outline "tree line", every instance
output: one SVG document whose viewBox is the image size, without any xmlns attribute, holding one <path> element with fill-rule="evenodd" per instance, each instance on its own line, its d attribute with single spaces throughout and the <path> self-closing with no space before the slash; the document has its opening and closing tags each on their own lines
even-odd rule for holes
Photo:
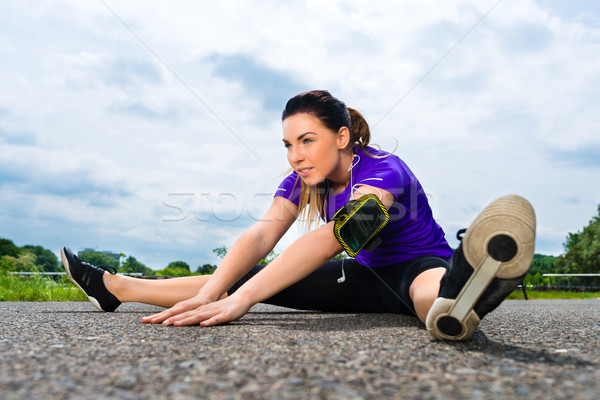
<svg viewBox="0 0 600 400">
<path fill-rule="evenodd" d="M 594 216 L 582 230 L 575 233 L 569 233 L 563 245 L 565 252 L 557 257 L 535 253 L 529 273 L 525 280 L 525 284 L 537 286 L 544 286 L 550 284 L 550 279 L 541 275 L 548 273 L 562 273 L 566 274 L 585 273 L 600 273 L 600 203 L 598 209 L 598 215 Z M 11 240 L 0 238 L 0 273 L 12 271 L 39 272 L 53 272 L 64 271 L 53 251 L 34 245 L 16 246 Z M 140 273 L 144 275 L 175 276 L 183 276 L 213 273 L 217 266 L 210 264 L 204 264 L 193 270 L 185 261 L 173 261 L 164 268 L 157 271 L 149 268 L 130 255 L 121 254 L 116 258 L 107 253 L 90 250 L 80 251 L 78 255 L 83 261 L 96 265 L 109 265 L 115 267 L 121 273 Z M 228 250 L 224 245 L 212 250 L 217 257 L 224 258 Z M 574 285 L 584 285 L 590 280 L 582 278 L 569 278 L 570 283 Z M 278 255 L 272 250 L 259 264 L 268 264 Z M 566 279 L 553 279 L 553 284 L 564 284 Z M 335 258 L 345 258 L 343 253 Z"/>
<path fill-rule="evenodd" d="M 216 268 L 216 265 L 208 264 L 203 264 L 192 270 L 189 264 L 183 261 L 173 261 L 161 270 L 153 270 L 139 261 L 133 256 L 128 256 L 122 253 L 115 257 L 108 252 L 101 252 L 88 249 L 77 253 L 80 259 L 91 264 L 115 267 L 121 273 L 140 273 L 144 275 L 169 276 L 182 276 L 212 274 Z M 58 258 L 52 251 L 41 246 L 26 245 L 21 247 L 17 246 L 9 239 L 0 238 L 0 273 L 13 272 L 60 272 L 64 271 L 61 263 Z M 219 248 L 212 251 L 218 255 L 223 251 Z"/>
</svg>

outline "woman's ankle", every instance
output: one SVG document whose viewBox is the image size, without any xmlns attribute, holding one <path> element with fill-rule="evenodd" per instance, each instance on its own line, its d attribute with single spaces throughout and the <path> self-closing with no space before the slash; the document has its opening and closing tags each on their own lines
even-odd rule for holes
<svg viewBox="0 0 600 400">
<path fill-rule="evenodd" d="M 115 275 L 104 272 L 103 277 L 103 282 L 107 290 L 120 301 L 125 302 L 121 299 L 123 298 L 122 294 L 123 282 L 123 276 L 114 274 Z"/>
</svg>

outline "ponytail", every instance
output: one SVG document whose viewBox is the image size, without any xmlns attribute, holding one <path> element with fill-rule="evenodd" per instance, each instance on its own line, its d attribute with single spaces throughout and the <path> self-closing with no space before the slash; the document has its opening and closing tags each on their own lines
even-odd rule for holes
<svg viewBox="0 0 600 400">
<path fill-rule="evenodd" d="M 369 126 L 367 122 L 360 112 L 353 108 L 347 106 L 347 110 L 350 117 L 350 139 L 348 147 L 351 149 L 357 145 L 363 150 L 369 145 L 370 139 L 370 130 Z"/>
</svg>

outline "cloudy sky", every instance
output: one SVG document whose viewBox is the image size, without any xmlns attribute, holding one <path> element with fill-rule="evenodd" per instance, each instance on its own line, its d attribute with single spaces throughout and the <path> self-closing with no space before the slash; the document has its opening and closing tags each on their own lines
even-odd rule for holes
<svg viewBox="0 0 600 400">
<path fill-rule="evenodd" d="M 427 190 L 436 216 L 454 246 L 454 231 L 467 225 L 488 202 L 504 193 L 519 193 L 533 202 L 538 218 L 536 253 L 559 255 L 567 233 L 579 230 L 596 214 L 600 196 L 600 3 L 591 0 L 571 2 L 555 0 L 403 1 L 211 2 L 181 1 L 2 1 L 0 8 L 0 236 L 21 245 L 36 244 L 58 252 L 62 245 L 78 250 L 89 248 L 128 253 L 155 270 L 180 259 L 193 266 L 216 261 L 211 249 L 228 245 L 264 212 L 287 164 L 281 140 L 280 112 L 288 98 L 307 89 L 324 89 L 363 112 L 371 125 L 374 142 L 398 155 L 410 165 Z M 278 252 L 300 234 L 295 227 L 276 248 Z"/>
</svg>

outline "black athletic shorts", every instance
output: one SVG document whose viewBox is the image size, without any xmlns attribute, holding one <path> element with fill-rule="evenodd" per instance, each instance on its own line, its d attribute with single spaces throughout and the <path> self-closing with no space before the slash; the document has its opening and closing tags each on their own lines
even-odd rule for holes
<svg viewBox="0 0 600 400">
<path fill-rule="evenodd" d="M 263 303 L 297 309 L 336 312 L 398 313 L 408 315 L 416 315 L 412 301 L 409 295 L 409 288 L 415 278 L 421 273 L 427 270 L 440 267 L 448 268 L 448 260 L 444 258 L 435 256 L 422 256 L 405 262 L 383 267 L 367 267 L 352 259 L 330 261 L 308 276 L 264 301 Z M 238 288 L 264 268 L 264 265 L 257 265 L 228 291 L 228 295 L 234 293 Z M 342 260 L 345 277 L 344 282 L 338 283 L 338 279 L 342 277 Z"/>
</svg>

